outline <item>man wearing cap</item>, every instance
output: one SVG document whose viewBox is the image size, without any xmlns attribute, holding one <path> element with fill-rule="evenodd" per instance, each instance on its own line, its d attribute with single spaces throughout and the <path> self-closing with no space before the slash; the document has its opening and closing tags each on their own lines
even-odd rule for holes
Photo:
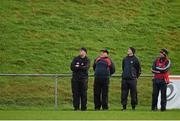
<svg viewBox="0 0 180 121">
<path fill-rule="evenodd" d="M 135 108 L 137 104 L 137 80 L 141 73 L 141 68 L 140 63 L 138 59 L 135 55 L 135 48 L 131 47 L 129 47 L 128 50 L 128 55 L 123 59 L 122 64 L 122 75 L 121 92 L 121 103 L 123 107 L 122 111 L 125 111 L 126 109 L 127 103 L 127 99 L 129 91 L 130 89 L 131 102 L 132 110 L 135 110 Z"/>
<path fill-rule="evenodd" d="M 80 101 L 81 103 L 81 110 L 83 111 L 87 110 L 87 96 L 88 80 L 88 70 L 90 66 L 90 61 L 87 56 L 87 50 L 86 48 L 82 48 L 81 47 L 79 56 L 75 57 L 72 62 L 71 65 L 71 69 L 73 73 L 72 76 L 71 84 L 73 96 L 73 102 L 74 110 L 79 110 L 80 108 Z"/>
<path fill-rule="evenodd" d="M 159 91 L 161 91 L 161 111 L 166 111 L 166 103 L 167 101 L 166 96 L 167 84 L 169 84 L 169 70 L 171 65 L 171 61 L 169 60 L 167 56 L 168 56 L 168 52 L 167 49 L 161 49 L 160 53 L 160 57 L 156 58 L 154 62 L 153 61 L 152 70 L 153 75 L 154 73 L 153 84 L 152 101 L 152 108 L 151 106 L 152 111 L 157 111 L 157 106 Z"/>
<path fill-rule="evenodd" d="M 99 57 L 95 59 L 93 66 L 94 72 L 94 98 L 95 110 L 100 110 L 102 106 L 103 111 L 104 110 L 108 110 L 108 96 L 109 80 L 111 75 L 115 73 L 115 67 L 111 59 L 108 57 L 109 51 L 108 49 L 101 50 L 102 52 L 102 53 Z"/>
</svg>

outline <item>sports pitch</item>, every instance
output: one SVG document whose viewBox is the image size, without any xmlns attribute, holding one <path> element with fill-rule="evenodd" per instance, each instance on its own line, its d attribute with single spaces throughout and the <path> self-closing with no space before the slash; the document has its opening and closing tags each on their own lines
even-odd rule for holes
<svg viewBox="0 0 180 121">
<path fill-rule="evenodd" d="M 124 112 L 123 112 L 119 110 L 101 111 L 95 111 L 91 110 L 85 111 L 73 111 L 69 110 L 63 111 L 27 111 L 29 110 L 23 111 L 22 110 L 16 111 L 18 110 L 14 111 L 12 110 L 10 111 L 0 111 L 0 120 L 73 120 L 71 119 L 78 120 L 133 120 L 157 120 L 180 120 L 180 110 L 169 110 L 165 112 L 159 112 L 161 111 L 155 112 L 153 112 L 149 110 L 138 109 L 135 111 L 128 110 Z"/>
</svg>

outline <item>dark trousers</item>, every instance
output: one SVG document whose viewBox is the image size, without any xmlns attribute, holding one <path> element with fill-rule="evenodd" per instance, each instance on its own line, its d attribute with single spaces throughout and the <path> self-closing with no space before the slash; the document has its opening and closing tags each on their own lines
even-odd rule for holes
<svg viewBox="0 0 180 121">
<path fill-rule="evenodd" d="M 130 89 L 131 103 L 131 104 L 133 107 L 137 105 L 138 101 L 137 100 L 137 80 L 133 79 L 135 80 L 130 80 L 122 79 L 121 88 L 121 103 L 124 107 L 125 106 L 127 105 L 127 100 L 129 91 Z"/>
<path fill-rule="evenodd" d="M 167 101 L 166 96 L 167 85 L 164 79 L 153 79 L 153 84 L 152 99 L 152 110 L 153 110 L 157 109 L 157 105 L 158 101 L 159 91 L 161 91 L 161 110 L 166 110 L 166 105 Z"/>
<path fill-rule="evenodd" d="M 103 110 L 107 110 L 108 108 L 108 94 L 109 82 L 109 78 L 96 78 L 95 76 L 94 85 L 94 100 L 95 110 L 98 110 L 102 107 Z"/>
<path fill-rule="evenodd" d="M 80 79 L 72 78 L 71 84 L 73 97 L 73 105 L 75 110 L 76 108 L 76 110 L 80 108 L 80 101 L 81 103 L 81 110 L 86 110 L 87 108 L 87 93 L 88 83 L 88 79 Z"/>
</svg>

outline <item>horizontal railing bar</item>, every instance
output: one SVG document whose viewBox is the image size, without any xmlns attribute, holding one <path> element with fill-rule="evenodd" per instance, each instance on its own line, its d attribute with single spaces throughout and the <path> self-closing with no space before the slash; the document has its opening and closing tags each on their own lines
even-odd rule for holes
<svg viewBox="0 0 180 121">
<path fill-rule="evenodd" d="M 72 74 L 68 73 L 70 74 L 0 74 L 0 76 L 26 76 L 29 77 L 27 76 L 32 77 L 72 77 Z M 141 75 L 141 77 L 151 77 L 154 75 L 150 74 L 145 74 Z M 121 74 L 113 74 L 112 77 L 121 77 Z M 93 77 L 94 75 L 93 74 L 89 74 L 89 77 Z"/>
<path fill-rule="evenodd" d="M 71 74 L 0 74 L 0 76 L 29 76 L 38 77 L 36 76 L 43 77 L 71 77 Z"/>
</svg>

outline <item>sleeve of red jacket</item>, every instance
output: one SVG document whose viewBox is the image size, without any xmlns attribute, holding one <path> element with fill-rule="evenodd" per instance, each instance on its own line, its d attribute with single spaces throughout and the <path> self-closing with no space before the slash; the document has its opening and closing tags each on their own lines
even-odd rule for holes
<svg viewBox="0 0 180 121">
<path fill-rule="evenodd" d="M 171 61 L 169 60 L 165 63 L 165 67 L 161 68 L 163 67 L 156 67 L 156 71 L 157 70 L 161 73 L 167 72 L 170 68 L 171 66 Z"/>
<path fill-rule="evenodd" d="M 115 72 L 115 66 L 113 62 L 112 63 L 112 59 L 111 62 L 110 71 L 110 75 L 114 74 Z"/>
</svg>

